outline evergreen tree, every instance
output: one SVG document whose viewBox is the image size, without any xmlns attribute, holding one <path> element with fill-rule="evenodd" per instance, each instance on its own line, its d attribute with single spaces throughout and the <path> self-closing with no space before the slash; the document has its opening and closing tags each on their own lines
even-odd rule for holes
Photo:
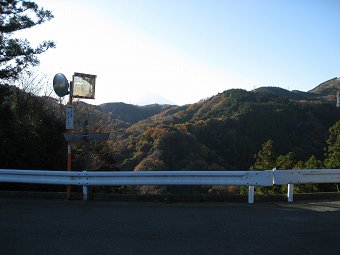
<svg viewBox="0 0 340 255">
<path fill-rule="evenodd" d="M 325 155 L 326 157 L 324 163 L 325 167 L 330 168 L 340 168 L 340 121 L 337 121 L 329 130 L 329 137 L 327 140 L 327 146 Z M 339 184 L 335 184 L 336 190 L 339 191 Z"/>
<path fill-rule="evenodd" d="M 326 157 L 324 163 L 327 168 L 340 168 L 340 121 L 339 121 L 329 129 L 329 137 L 327 140 L 327 146 L 325 155 Z"/>
<path fill-rule="evenodd" d="M 313 154 L 305 163 L 304 166 L 305 169 L 319 169 L 323 167 L 323 165 L 321 161 L 317 159 Z"/>
<path fill-rule="evenodd" d="M 255 158 L 256 160 L 255 164 L 251 167 L 251 169 L 256 170 L 266 170 L 273 169 L 276 165 L 276 161 L 274 149 L 273 141 L 270 139 L 263 143 L 262 148 L 259 152 L 260 153 L 255 154 Z"/>
<path fill-rule="evenodd" d="M 296 165 L 296 161 L 295 156 L 293 152 L 289 152 L 289 153 L 285 155 L 281 155 L 277 157 L 276 162 L 276 168 L 281 169 L 292 169 Z"/>
<path fill-rule="evenodd" d="M 50 41 L 44 41 L 35 48 L 31 46 L 27 39 L 14 38 L 14 32 L 33 27 L 53 18 L 53 14 L 49 11 L 39 7 L 36 3 L 29 1 L 22 0 L 18 1 L 12 0 L 0 0 L 0 80 L 16 79 L 21 71 L 30 66 L 35 66 L 39 64 L 38 55 L 55 46 L 54 42 Z"/>
<path fill-rule="evenodd" d="M 255 155 L 256 162 L 255 163 L 251 168 L 253 170 L 266 170 L 273 169 L 276 165 L 276 159 L 274 149 L 273 141 L 270 139 L 263 143 L 262 145 L 262 149 L 256 154 Z M 255 193 L 266 194 L 271 194 L 275 193 L 275 189 L 273 187 L 257 186 L 255 191 L 257 192 Z"/>
<path fill-rule="evenodd" d="M 307 183 L 308 184 L 304 184 L 294 185 L 294 191 L 298 193 L 307 193 L 316 192 L 320 191 L 319 184 Z M 299 169 L 318 169 L 323 167 L 321 161 L 317 159 L 313 154 L 303 165 L 303 167 Z"/>
</svg>

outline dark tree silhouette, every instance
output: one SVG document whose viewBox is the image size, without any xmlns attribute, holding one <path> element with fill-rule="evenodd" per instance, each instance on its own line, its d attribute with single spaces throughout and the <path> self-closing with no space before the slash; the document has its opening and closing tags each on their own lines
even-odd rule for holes
<svg viewBox="0 0 340 255">
<path fill-rule="evenodd" d="M 55 43 L 52 41 L 44 41 L 35 48 L 32 48 L 28 40 L 26 39 L 19 39 L 14 37 L 14 32 L 33 27 L 53 18 L 53 16 L 51 12 L 40 7 L 35 3 L 31 1 L 0 0 L 0 80 L 16 79 L 21 71 L 30 66 L 35 66 L 39 64 L 38 55 L 51 48 L 55 47 Z"/>
</svg>

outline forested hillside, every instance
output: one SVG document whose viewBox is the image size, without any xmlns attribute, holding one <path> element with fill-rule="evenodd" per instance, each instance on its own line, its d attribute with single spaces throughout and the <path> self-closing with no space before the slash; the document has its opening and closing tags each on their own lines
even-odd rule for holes
<svg viewBox="0 0 340 255">
<path fill-rule="evenodd" d="M 66 124 L 60 119 L 58 105 L 55 100 L 47 97 L 38 97 L 30 93 L 24 92 L 13 86 L 0 85 L 0 168 L 35 169 L 63 169 L 66 163 L 65 153 L 66 147 L 62 133 Z"/>
<path fill-rule="evenodd" d="M 174 169 L 248 169 L 254 162 L 254 154 L 258 152 L 265 141 L 272 139 L 275 143 L 278 155 L 293 152 L 297 159 L 306 160 L 312 155 L 322 159 L 329 128 L 337 121 L 340 111 L 332 104 L 312 101 L 308 102 L 293 101 L 287 98 L 261 92 L 250 92 L 242 90 L 228 90 L 209 99 L 195 104 L 170 109 L 143 121 L 137 123 L 126 129 L 123 135 L 116 140 L 117 149 L 115 156 L 123 170 Z"/>
<path fill-rule="evenodd" d="M 292 153 L 296 162 L 300 161 L 305 162 L 313 155 L 320 160 L 324 159 L 325 149 L 330 127 L 334 125 L 340 116 L 340 110 L 335 107 L 333 102 L 317 101 L 314 96 L 309 100 L 289 96 L 290 94 L 280 89 L 262 88 L 250 92 L 238 89 L 229 90 L 194 104 L 182 106 L 154 105 L 141 107 L 122 103 L 114 103 L 95 106 L 79 101 L 75 103 L 75 130 L 81 133 L 85 119 L 89 121 L 91 131 L 111 133 L 110 142 L 93 144 L 93 169 L 114 169 L 118 168 L 125 171 L 142 170 L 195 170 L 248 169 L 255 164 L 254 155 L 260 151 L 263 144 L 270 139 L 274 142 L 277 156 Z M 38 168 L 63 169 L 65 160 L 65 144 L 63 137 L 65 118 L 65 106 L 61 105 L 54 99 L 35 96 L 10 86 L 1 86 L 1 144 L 1 168 Z M 81 143 L 75 145 L 74 169 L 82 170 L 84 151 Z M 276 92 L 281 91 L 282 96 Z"/>
</svg>

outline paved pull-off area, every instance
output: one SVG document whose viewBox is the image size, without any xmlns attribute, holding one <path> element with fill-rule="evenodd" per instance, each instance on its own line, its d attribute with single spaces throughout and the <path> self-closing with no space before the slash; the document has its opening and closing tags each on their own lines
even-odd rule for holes
<svg viewBox="0 0 340 255">
<path fill-rule="evenodd" d="M 179 254 L 301 254 L 340 254 L 340 201 L 297 202 L 292 204 L 261 202 L 251 205 L 244 203 L 176 203 L 170 204 L 159 202 L 114 202 L 92 201 L 86 202 L 76 201 L 16 199 L 10 198 L 0 198 L 0 254 L 6 255 L 19 254 L 73 254 Z"/>
</svg>

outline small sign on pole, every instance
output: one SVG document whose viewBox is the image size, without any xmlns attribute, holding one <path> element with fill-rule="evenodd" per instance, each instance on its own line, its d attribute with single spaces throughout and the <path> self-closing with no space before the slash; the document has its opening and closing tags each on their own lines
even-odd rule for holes
<svg viewBox="0 0 340 255">
<path fill-rule="evenodd" d="M 74 117 L 73 106 L 71 105 L 67 105 L 66 112 L 66 129 L 73 129 L 73 115 Z"/>
</svg>

